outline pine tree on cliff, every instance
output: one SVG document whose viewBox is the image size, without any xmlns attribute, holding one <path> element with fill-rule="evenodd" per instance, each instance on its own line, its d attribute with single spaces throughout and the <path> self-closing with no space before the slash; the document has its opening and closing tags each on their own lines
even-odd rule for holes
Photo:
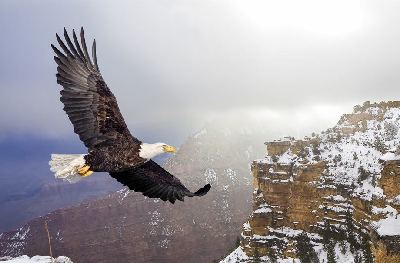
<svg viewBox="0 0 400 263">
<path fill-rule="evenodd" d="M 336 263 L 335 252 L 335 243 L 332 239 L 327 245 L 327 263 Z"/>
<path fill-rule="evenodd" d="M 321 235 L 322 235 L 324 248 L 326 249 L 328 245 L 330 242 L 332 236 L 332 232 L 330 222 L 325 218 L 324 217 L 324 222 Z M 325 207 L 324 209 L 326 209 Z M 326 212 L 325 213 L 326 215 Z"/>
<path fill-rule="evenodd" d="M 361 182 L 369 178 L 370 174 L 370 172 L 369 172 L 362 166 L 360 166 L 358 170 L 359 175 L 357 180 L 358 184 L 359 184 L 363 183 Z"/>
<path fill-rule="evenodd" d="M 354 263 L 364 263 L 362 261 L 362 257 L 361 257 L 359 252 L 356 252 L 354 258 Z"/>
<path fill-rule="evenodd" d="M 348 209 L 345 214 L 345 218 L 347 234 L 347 239 L 350 245 L 350 250 L 353 254 L 355 251 L 357 247 L 358 249 L 357 239 L 356 241 L 355 235 L 354 235 L 356 231 L 354 226 L 352 210 Z"/>
<path fill-rule="evenodd" d="M 382 153 L 385 153 L 387 151 L 387 147 L 384 142 L 381 138 L 377 136 L 375 139 L 374 145 L 373 145 L 376 149 Z"/>
<path fill-rule="evenodd" d="M 309 237 L 304 232 L 297 236 L 296 238 L 297 244 L 296 242 L 297 255 L 302 263 L 318 263 L 318 257 L 311 243 L 311 241 Z"/>
<path fill-rule="evenodd" d="M 361 246 L 363 254 L 363 262 L 366 263 L 373 263 L 374 261 L 374 260 L 371 249 L 371 245 L 367 236 L 363 236 L 361 242 L 362 242 Z"/>
<path fill-rule="evenodd" d="M 269 258 L 271 263 L 278 263 L 278 257 L 276 252 L 274 248 L 271 248 L 270 252 L 269 253 Z"/>
<path fill-rule="evenodd" d="M 333 234 L 335 233 L 333 230 L 329 220 L 325 218 L 324 219 L 324 227 L 322 230 L 323 245 L 325 250 L 327 251 L 327 263 L 336 263 L 335 254 L 335 245 L 336 243 L 334 239 L 333 238 Z"/>
<path fill-rule="evenodd" d="M 256 247 L 254 252 L 253 261 L 255 263 L 262 262 L 261 259 L 259 251 L 257 247 Z"/>
</svg>

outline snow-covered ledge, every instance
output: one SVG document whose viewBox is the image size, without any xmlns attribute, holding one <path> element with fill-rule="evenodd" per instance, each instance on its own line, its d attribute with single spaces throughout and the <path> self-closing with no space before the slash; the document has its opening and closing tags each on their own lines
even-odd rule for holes
<svg viewBox="0 0 400 263">
<path fill-rule="evenodd" d="M 381 156 L 380 159 L 382 161 L 399 161 L 400 159 L 400 155 L 397 154 L 397 149 L 396 147 L 391 149 L 390 150 Z"/>
</svg>

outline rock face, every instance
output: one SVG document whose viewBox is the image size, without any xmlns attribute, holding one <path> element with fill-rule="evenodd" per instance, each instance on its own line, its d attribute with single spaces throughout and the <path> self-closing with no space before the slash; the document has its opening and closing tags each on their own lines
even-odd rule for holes
<svg viewBox="0 0 400 263">
<path fill-rule="evenodd" d="M 400 102 L 385 102 L 372 104 L 367 102 L 362 106 L 356 106 L 353 113 L 343 115 L 336 126 L 320 134 L 314 134 L 301 140 L 290 138 L 266 143 L 268 156 L 252 163 L 253 182 L 253 211 L 248 221 L 243 225 L 240 246 L 222 262 L 383 262 L 400 262 L 400 152 L 399 148 Z"/>
<path fill-rule="evenodd" d="M 176 155 L 166 163 L 165 167 L 179 178 L 184 184 L 193 189 L 208 182 L 213 186 L 205 197 L 187 199 L 174 205 L 157 200 L 146 198 L 140 194 L 130 192 L 125 189 L 103 198 L 66 209 L 61 209 L 30 222 L 16 231 L 0 234 L 0 256 L 14 256 L 25 254 L 30 256 L 48 253 L 48 241 L 43 222 L 47 221 L 52 241 L 53 255 L 68 255 L 75 263 L 106 262 L 210 262 L 221 258 L 236 246 L 235 242 L 239 238 L 241 226 L 251 212 L 251 197 L 252 187 L 249 163 L 254 159 L 263 155 L 264 147 L 259 142 L 266 134 L 251 134 L 247 131 L 237 131 L 207 127 L 189 138 Z"/>
</svg>

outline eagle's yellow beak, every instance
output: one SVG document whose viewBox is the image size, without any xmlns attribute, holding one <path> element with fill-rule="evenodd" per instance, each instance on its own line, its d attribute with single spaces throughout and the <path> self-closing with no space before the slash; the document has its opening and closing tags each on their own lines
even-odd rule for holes
<svg viewBox="0 0 400 263">
<path fill-rule="evenodd" d="M 163 146 L 163 148 L 164 152 L 171 153 L 176 153 L 176 151 L 177 151 L 175 147 L 168 145 L 167 145 Z"/>
</svg>

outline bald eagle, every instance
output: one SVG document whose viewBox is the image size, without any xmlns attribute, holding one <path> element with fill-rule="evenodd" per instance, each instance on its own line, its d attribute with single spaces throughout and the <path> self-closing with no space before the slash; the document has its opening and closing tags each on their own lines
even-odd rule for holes
<svg viewBox="0 0 400 263">
<path fill-rule="evenodd" d="M 57 41 L 62 51 L 53 45 L 51 46 L 55 53 L 54 59 L 57 64 L 57 81 L 62 87 L 60 100 L 64 105 L 64 109 L 73 125 L 74 131 L 88 149 L 88 154 L 52 154 L 50 163 L 51 171 L 55 173 L 55 177 L 74 182 L 95 172 L 107 172 L 118 181 L 133 191 L 142 192 L 144 196 L 161 199 L 173 203 L 177 200 L 184 201 L 184 197 L 203 196 L 210 190 L 210 184 L 206 185 L 195 192 L 189 191 L 178 179 L 158 165 L 152 158 L 162 153 L 173 153 L 177 151 L 174 147 L 164 143 L 144 143 L 131 134 L 118 107 L 117 100 L 104 81 L 98 66 L 96 52 L 96 41 L 93 41 L 91 59 L 88 52 L 85 40 L 83 27 L 80 32 L 80 44 L 74 30 L 72 41 L 64 27 L 64 34 L 65 42 L 56 34 Z"/>
</svg>

